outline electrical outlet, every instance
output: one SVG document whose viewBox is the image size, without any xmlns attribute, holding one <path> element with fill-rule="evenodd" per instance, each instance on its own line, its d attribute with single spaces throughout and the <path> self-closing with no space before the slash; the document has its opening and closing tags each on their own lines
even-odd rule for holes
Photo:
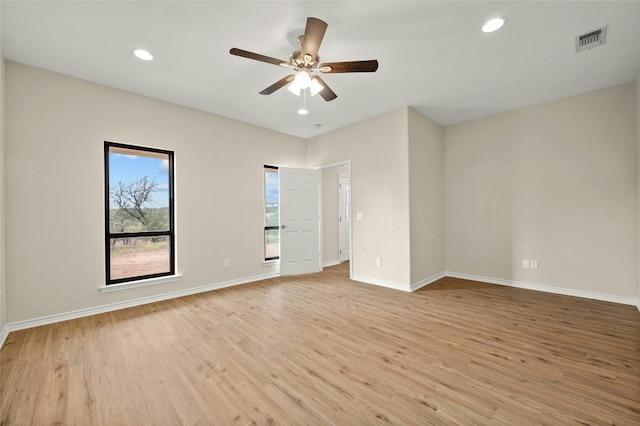
<svg viewBox="0 0 640 426">
<path fill-rule="evenodd" d="M 529 259 L 522 259 L 522 268 L 529 269 L 530 267 L 530 263 Z"/>
<path fill-rule="evenodd" d="M 224 268 L 229 268 L 230 264 L 229 259 L 224 259 L 223 264 Z"/>
<path fill-rule="evenodd" d="M 381 259 L 380 257 L 376 257 L 376 266 L 381 266 Z"/>
<path fill-rule="evenodd" d="M 538 264 L 537 260 L 530 260 L 530 269 L 537 270 L 538 268 Z"/>
</svg>

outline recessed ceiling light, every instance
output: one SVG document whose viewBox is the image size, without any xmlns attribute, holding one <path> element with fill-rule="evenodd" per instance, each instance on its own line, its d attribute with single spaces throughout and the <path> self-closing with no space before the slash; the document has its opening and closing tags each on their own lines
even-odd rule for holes
<svg viewBox="0 0 640 426">
<path fill-rule="evenodd" d="M 493 32 L 499 29 L 503 26 L 505 21 L 504 18 L 493 18 L 485 23 L 482 28 L 482 31 L 486 33 Z"/>
<path fill-rule="evenodd" d="M 306 115 L 310 112 L 305 108 L 303 107 L 299 109 L 298 112 L 299 115 Z"/>
<path fill-rule="evenodd" d="M 137 57 L 142 60 L 149 61 L 153 60 L 153 56 L 147 51 L 143 49 L 134 49 L 133 54 Z"/>
</svg>

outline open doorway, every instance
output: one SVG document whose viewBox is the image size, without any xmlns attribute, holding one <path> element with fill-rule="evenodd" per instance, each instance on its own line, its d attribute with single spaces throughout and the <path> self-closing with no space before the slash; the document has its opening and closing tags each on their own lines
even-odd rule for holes
<svg viewBox="0 0 640 426">
<path fill-rule="evenodd" d="M 349 277 L 352 273 L 352 258 L 353 254 L 352 233 L 350 220 L 351 216 L 351 201 L 352 197 L 350 160 L 318 167 L 321 171 L 321 202 L 322 232 L 321 230 L 323 267 L 329 267 L 337 265 L 349 266 L 343 270 L 349 271 Z"/>
</svg>

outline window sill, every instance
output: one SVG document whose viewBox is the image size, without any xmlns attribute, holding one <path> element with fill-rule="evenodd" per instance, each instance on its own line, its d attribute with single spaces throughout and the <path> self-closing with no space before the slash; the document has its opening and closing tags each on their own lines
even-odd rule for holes
<svg viewBox="0 0 640 426">
<path fill-rule="evenodd" d="M 134 281 L 124 283 L 107 285 L 103 285 L 98 288 L 101 293 L 105 293 L 110 292 L 130 289 L 171 282 L 180 281 L 183 275 L 172 275 L 170 276 L 166 276 Z"/>
<path fill-rule="evenodd" d="M 273 260 L 267 260 L 263 261 L 263 265 L 266 266 L 276 265 L 280 264 L 280 259 L 277 259 Z"/>
</svg>

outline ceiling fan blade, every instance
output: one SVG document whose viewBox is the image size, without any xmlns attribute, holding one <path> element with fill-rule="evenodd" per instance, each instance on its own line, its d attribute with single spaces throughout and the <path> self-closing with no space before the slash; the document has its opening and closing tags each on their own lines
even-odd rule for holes
<svg viewBox="0 0 640 426">
<path fill-rule="evenodd" d="M 259 92 L 259 94 L 264 95 L 269 95 L 276 91 L 277 90 L 285 86 L 294 79 L 295 75 L 288 75 L 279 80 L 275 83 L 270 86 Z"/>
<path fill-rule="evenodd" d="M 302 57 L 304 60 L 305 55 L 309 55 L 312 59 L 308 62 L 315 62 L 319 48 L 327 28 L 327 23 L 319 19 L 311 17 L 308 17 L 302 43 L 301 50 Z"/>
<path fill-rule="evenodd" d="M 378 67 L 378 60 L 366 60 L 364 61 L 354 61 L 342 62 L 324 63 L 319 65 L 319 70 L 324 73 L 338 73 L 361 72 L 375 72 Z"/>
<path fill-rule="evenodd" d="M 285 67 L 289 67 L 293 66 L 287 61 L 285 61 L 275 58 L 266 56 L 240 49 L 236 48 L 230 49 L 230 54 L 247 58 L 259 61 L 281 66 Z"/>
<path fill-rule="evenodd" d="M 323 86 L 323 88 L 319 93 L 325 101 L 329 101 L 333 100 L 338 97 L 337 96 L 329 86 L 318 76 L 314 76 L 311 80 L 315 80 Z"/>
</svg>

